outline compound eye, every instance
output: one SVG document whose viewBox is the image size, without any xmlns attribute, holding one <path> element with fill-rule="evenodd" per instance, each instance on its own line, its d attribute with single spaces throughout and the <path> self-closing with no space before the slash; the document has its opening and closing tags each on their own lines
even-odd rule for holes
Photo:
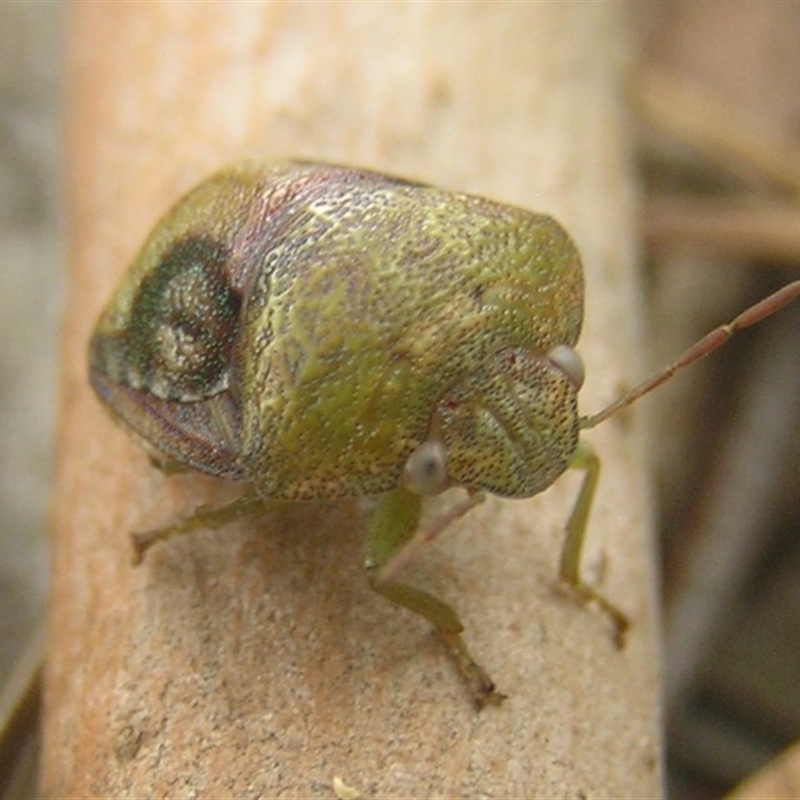
<svg viewBox="0 0 800 800">
<path fill-rule="evenodd" d="M 576 389 L 580 389 L 583 384 L 585 377 L 585 370 L 581 357 L 574 348 L 566 345 L 559 345 L 552 349 L 547 355 L 548 360 L 565 374 L 569 381 L 574 385 Z"/>
<path fill-rule="evenodd" d="M 449 487 L 449 479 L 447 471 L 447 457 L 445 445 L 438 441 L 427 441 L 418 447 L 409 457 L 406 462 L 403 475 L 405 486 L 413 493 L 424 495 L 431 495 L 440 493 Z"/>
</svg>

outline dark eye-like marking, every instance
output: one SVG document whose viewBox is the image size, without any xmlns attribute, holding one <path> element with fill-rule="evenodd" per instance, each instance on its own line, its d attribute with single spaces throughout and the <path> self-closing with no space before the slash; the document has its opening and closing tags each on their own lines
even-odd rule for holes
<svg viewBox="0 0 800 800">
<path fill-rule="evenodd" d="M 178 242 L 164 256 L 154 271 L 143 280 L 133 304 L 127 339 L 127 358 L 137 382 L 153 394 L 163 399 L 186 401 L 206 397 L 225 390 L 228 385 L 231 349 L 237 331 L 241 301 L 228 282 L 225 267 L 228 256 L 227 248 L 209 237 L 191 237 Z"/>
</svg>

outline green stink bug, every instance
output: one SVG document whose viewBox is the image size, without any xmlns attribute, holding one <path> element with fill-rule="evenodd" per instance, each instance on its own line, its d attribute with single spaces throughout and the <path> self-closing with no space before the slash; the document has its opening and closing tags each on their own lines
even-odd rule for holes
<svg viewBox="0 0 800 800">
<path fill-rule="evenodd" d="M 583 280 L 578 250 L 561 226 L 546 215 L 356 169 L 298 162 L 253 162 L 225 170 L 194 189 L 158 224 L 98 322 L 90 344 L 90 376 L 93 387 L 118 420 L 169 461 L 182 467 L 247 483 L 248 490 L 224 507 L 204 508 L 169 527 L 134 536 L 138 560 L 155 541 L 262 512 L 270 502 L 380 495 L 364 553 L 366 572 L 375 591 L 427 618 L 445 641 L 478 706 L 503 699 L 465 647 L 457 613 L 433 596 L 397 579 L 421 545 L 478 502 L 486 491 L 508 497 L 529 497 L 549 487 L 570 465 L 585 470 L 585 480 L 568 524 L 560 575 L 585 600 L 597 603 L 613 620 L 620 641 L 628 624 L 626 617 L 580 578 L 580 554 L 600 463 L 578 435 L 668 378 L 676 370 L 711 351 L 737 329 L 758 321 L 800 294 L 800 282 L 793 283 L 705 339 L 672 366 L 597 415 L 580 418 L 576 403 L 584 372 L 575 349 L 583 317 Z M 431 529 L 419 530 L 423 498 L 451 487 L 465 487 L 469 496 Z"/>
</svg>

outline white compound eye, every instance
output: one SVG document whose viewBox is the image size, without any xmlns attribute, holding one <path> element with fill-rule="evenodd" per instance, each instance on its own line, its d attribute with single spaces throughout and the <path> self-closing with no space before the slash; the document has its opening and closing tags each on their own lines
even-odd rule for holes
<svg viewBox="0 0 800 800">
<path fill-rule="evenodd" d="M 445 446 L 440 441 L 427 441 L 422 444 L 410 455 L 405 464 L 403 477 L 405 486 L 413 493 L 424 495 L 430 495 L 437 494 L 449 487 L 449 479 L 447 471 L 447 456 Z"/>
<path fill-rule="evenodd" d="M 585 377 L 585 369 L 581 358 L 575 349 L 566 345 L 559 345 L 552 349 L 547 355 L 548 360 L 563 372 L 576 389 L 580 389 L 583 384 Z"/>
</svg>

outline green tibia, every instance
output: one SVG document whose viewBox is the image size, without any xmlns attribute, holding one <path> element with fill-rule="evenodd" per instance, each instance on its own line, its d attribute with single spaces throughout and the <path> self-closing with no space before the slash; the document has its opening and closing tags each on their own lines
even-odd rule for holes
<svg viewBox="0 0 800 800">
<path fill-rule="evenodd" d="M 266 502 L 250 491 L 231 501 L 220 505 L 200 505 L 190 514 L 179 519 L 171 525 L 147 531 L 132 533 L 131 538 L 134 551 L 133 562 L 136 566 L 141 563 L 146 552 L 156 543 L 181 536 L 205 528 L 217 529 L 237 521 L 248 519 L 265 514 L 270 509 L 270 503 Z"/>
<path fill-rule="evenodd" d="M 463 626 L 456 612 L 447 604 L 425 591 L 398 581 L 380 579 L 381 569 L 412 540 L 419 527 L 422 498 L 401 487 L 382 496 L 373 518 L 372 527 L 364 548 L 364 563 L 372 588 L 395 604 L 406 608 L 428 620 L 438 633 L 466 684 L 475 704 L 479 708 L 487 704 L 497 704 L 505 698 L 498 693 L 488 675 L 471 656 L 461 636 Z"/>
<path fill-rule="evenodd" d="M 586 603 L 594 603 L 607 615 L 614 625 L 616 644 L 620 647 L 624 646 L 625 635 L 630 624 L 626 615 L 582 579 L 581 570 L 581 558 L 586 535 L 588 520 L 600 473 L 600 460 L 587 443 L 581 441 L 570 465 L 573 468 L 583 470 L 585 477 L 567 524 L 566 535 L 561 555 L 559 575 L 561 580 Z"/>
</svg>

